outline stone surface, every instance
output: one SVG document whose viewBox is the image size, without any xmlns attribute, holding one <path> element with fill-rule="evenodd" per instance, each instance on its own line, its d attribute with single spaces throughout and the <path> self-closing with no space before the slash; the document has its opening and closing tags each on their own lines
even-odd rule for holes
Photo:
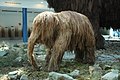
<svg viewBox="0 0 120 80">
<path fill-rule="evenodd" d="M 17 79 L 18 73 L 18 71 L 12 71 L 14 72 L 9 72 L 8 75 L 11 79 Z"/>
<path fill-rule="evenodd" d="M 11 71 L 13 72 L 9 72 L 8 75 L 15 75 L 19 72 L 17 71 Z"/>
<path fill-rule="evenodd" d="M 93 66 L 89 66 L 89 69 L 91 80 L 100 80 L 102 75 L 102 70 L 100 66 L 99 65 L 95 65 Z"/>
<path fill-rule="evenodd" d="M 109 72 L 102 76 L 102 80 L 118 80 L 119 70 L 111 70 L 111 72 Z"/>
<path fill-rule="evenodd" d="M 105 71 L 106 70 L 112 69 L 112 66 L 108 65 L 106 65 L 103 67 Z"/>
<path fill-rule="evenodd" d="M 0 45 L 0 50 L 4 50 L 2 51 L 7 50 L 9 49 L 9 46 L 3 41 Z"/>
<path fill-rule="evenodd" d="M 24 74 L 20 77 L 20 80 L 28 80 L 28 76 Z"/>
<path fill-rule="evenodd" d="M 120 80 L 120 74 L 119 72 L 118 79 L 119 80 Z"/>
<path fill-rule="evenodd" d="M 8 78 L 8 75 L 2 75 L 4 76 L 0 77 L 0 80 L 11 80 L 9 76 Z"/>
<path fill-rule="evenodd" d="M 111 62 L 111 63 L 115 62 L 119 62 L 120 61 L 116 59 L 120 59 L 120 55 L 118 54 L 100 54 L 102 55 L 97 56 L 97 61 L 104 62 Z"/>
<path fill-rule="evenodd" d="M 74 72 L 69 73 L 70 76 L 75 77 L 79 76 L 80 75 L 80 71 L 76 69 L 77 70 L 72 71 Z"/>
<path fill-rule="evenodd" d="M 63 58 L 63 63 L 61 63 L 61 69 L 60 69 L 62 73 L 67 74 L 72 71 L 74 72 L 74 69 L 76 69 L 80 70 L 80 76 L 75 78 L 84 77 L 84 79 L 77 79 L 80 80 L 100 80 L 97 78 L 101 78 L 100 76 L 105 76 L 104 75 L 104 74 L 110 72 L 110 69 L 118 69 L 120 72 L 120 42 L 110 42 L 106 44 L 105 43 L 106 49 L 96 50 L 95 54 L 96 56 L 96 60 L 95 64 L 99 64 L 99 66 L 93 66 L 90 67 L 92 68 L 87 68 L 89 67 L 85 64 L 77 63 L 75 62 L 73 65 L 75 54 L 74 56 L 74 52 L 68 52 L 70 51 L 65 52 L 65 54 Z M 35 71 L 31 70 L 31 65 L 29 65 L 28 59 L 26 55 L 27 51 L 27 46 L 21 46 L 24 44 L 17 44 L 14 46 L 10 45 L 6 47 L 6 46 L 7 45 L 2 45 L 2 47 L 0 43 L 0 49 L 3 51 L 9 52 L 8 53 L 7 55 L 0 58 L 0 75 L 4 77 L 4 78 L 8 78 L 2 75 L 7 74 L 6 72 L 10 72 L 17 69 L 21 68 L 21 67 L 25 69 L 28 74 L 25 75 L 29 75 L 28 78 L 34 80 L 32 79 L 41 80 L 45 80 L 43 79 L 50 80 L 48 79 L 50 78 L 46 79 L 48 77 L 48 73 L 49 72 L 43 72 L 45 71 L 39 72 L 41 71 Z M 37 60 L 39 60 L 40 61 L 36 61 L 41 65 L 42 65 L 41 61 L 44 61 L 46 55 L 44 54 L 45 52 L 44 46 L 39 46 L 38 44 L 35 48 L 41 49 L 37 51 L 39 52 L 34 52 L 35 55 Z M 21 76 L 24 72 L 16 79 L 20 80 Z M 119 76 L 117 80 L 120 80 L 120 73 L 119 71 Z M 9 50 L 4 50 L 8 48 L 7 47 L 9 47 Z M 100 68 L 99 67 L 103 68 L 102 69 L 102 71 L 100 70 Z M 16 41 L 12 41 L 13 42 L 12 44 L 16 43 L 14 42 Z M 88 73 L 88 69 L 90 69 L 89 72 Z M 17 40 L 16 40 L 17 42 L 19 41 Z M 22 61 L 21 59 L 22 57 Z M 27 67 L 27 71 L 26 69 Z M 90 71 L 90 75 L 89 73 Z M 101 74 L 101 73 L 102 72 L 102 75 Z M 73 76 L 72 78 L 74 78 Z M 108 80 L 107 78 L 106 80 Z M 17 46 L 18 45 L 20 46 Z M 68 62 L 70 63 L 67 63 Z M 6 66 L 8 67 L 5 67 Z M 18 73 L 17 74 L 18 76 Z M 43 76 L 44 75 L 46 76 Z M 0 79 L 1 80 L 1 77 Z"/>
<path fill-rule="evenodd" d="M 63 74 L 55 72 L 50 72 L 49 74 L 49 78 L 48 76 L 49 80 L 74 80 L 72 77 L 66 74 Z"/>
<path fill-rule="evenodd" d="M 22 61 L 22 57 L 17 57 L 15 60 L 15 62 L 21 62 Z"/>
<path fill-rule="evenodd" d="M 6 51 L 5 51 L 0 51 L 0 57 L 2 57 L 8 54 L 7 53 Z"/>
<path fill-rule="evenodd" d="M 72 52 L 66 51 L 64 54 L 63 59 L 66 60 L 74 59 L 75 57 L 75 56 L 74 52 Z"/>
</svg>

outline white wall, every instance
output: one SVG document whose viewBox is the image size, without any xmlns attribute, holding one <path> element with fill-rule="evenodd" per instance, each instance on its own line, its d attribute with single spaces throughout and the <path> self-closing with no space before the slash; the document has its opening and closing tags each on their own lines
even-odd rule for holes
<svg viewBox="0 0 120 80">
<path fill-rule="evenodd" d="M 19 23 L 21 23 L 21 26 L 19 27 L 22 27 L 22 12 L 17 11 L 19 12 L 5 12 L 1 10 L 0 11 L 0 25 L 3 27 L 18 26 L 19 26 Z M 32 22 L 34 18 L 38 13 L 31 12 L 33 13 L 28 13 L 27 15 L 27 19 L 28 27 L 31 27 L 32 26 Z"/>
<path fill-rule="evenodd" d="M 11 38 L 16 37 L 22 37 L 22 8 L 18 8 L 8 7 L 0 7 L 0 38 L 3 37 L 8 38 L 6 37 L 10 38 L 13 37 Z M 32 9 L 28 8 L 27 11 L 28 11 L 27 14 L 27 25 L 28 29 L 32 27 L 32 23 L 35 16 L 44 11 L 46 10 L 44 9 Z M 29 35 L 30 33 L 30 31 L 28 30 Z M 14 27 L 11 27 L 12 26 Z"/>
</svg>

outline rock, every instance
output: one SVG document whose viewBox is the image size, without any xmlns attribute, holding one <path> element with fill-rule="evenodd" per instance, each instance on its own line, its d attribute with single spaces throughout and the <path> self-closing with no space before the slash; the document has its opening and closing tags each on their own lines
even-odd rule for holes
<svg viewBox="0 0 120 80">
<path fill-rule="evenodd" d="M 26 55 L 27 51 L 25 53 L 25 50 L 21 48 L 20 48 L 17 50 L 18 54 L 18 58 L 17 56 L 16 60 L 21 61 L 26 61 L 27 59 L 27 53 Z"/>
<path fill-rule="evenodd" d="M 41 51 L 45 51 L 46 49 L 44 45 L 40 45 L 40 49 Z"/>
<path fill-rule="evenodd" d="M 28 80 L 28 76 L 24 74 L 20 77 L 20 80 Z"/>
<path fill-rule="evenodd" d="M 9 48 L 9 47 L 5 42 L 1 42 L 3 43 L 0 45 L 0 50 L 8 50 Z"/>
<path fill-rule="evenodd" d="M 45 55 L 45 52 L 39 51 L 41 52 L 34 52 L 35 55 Z"/>
<path fill-rule="evenodd" d="M 27 49 L 27 47 L 28 43 L 24 43 L 19 46 L 22 47 L 20 48 Z"/>
<path fill-rule="evenodd" d="M 98 66 L 100 65 L 96 65 L 92 66 L 89 66 L 89 69 L 91 80 L 100 80 L 102 75 L 102 71 L 101 67 Z"/>
<path fill-rule="evenodd" d="M 119 72 L 118 80 L 120 80 L 120 74 Z"/>
<path fill-rule="evenodd" d="M 24 49 L 24 50 L 26 53 L 28 49 Z"/>
<path fill-rule="evenodd" d="M 102 75 L 102 80 L 118 80 L 119 70 L 113 70 L 112 68 L 111 72 L 106 73 L 103 77 Z"/>
<path fill-rule="evenodd" d="M 11 80 L 9 76 L 8 78 L 8 75 L 2 75 L 4 76 L 0 77 L 0 80 Z"/>
<path fill-rule="evenodd" d="M 18 55 L 21 56 L 24 54 L 25 54 L 25 53 L 24 49 L 20 48 L 18 50 Z"/>
<path fill-rule="evenodd" d="M 49 78 L 45 79 L 43 80 L 49 80 Z"/>
<path fill-rule="evenodd" d="M 49 74 L 49 78 L 48 76 L 49 80 L 76 80 L 74 79 L 70 76 L 66 74 L 63 74 L 55 72 L 50 72 Z"/>
<path fill-rule="evenodd" d="M 93 66 L 89 66 L 89 72 L 91 76 L 93 72 L 94 71 L 94 67 Z"/>
<path fill-rule="evenodd" d="M 75 56 L 74 52 L 66 51 L 63 56 L 63 60 L 70 60 L 75 58 Z"/>
<path fill-rule="evenodd" d="M 46 55 L 40 55 L 36 56 L 35 54 L 37 60 L 44 61 L 45 61 L 45 59 Z"/>
<path fill-rule="evenodd" d="M 15 60 L 15 62 L 21 62 L 22 61 L 22 57 L 17 57 Z"/>
<path fill-rule="evenodd" d="M 112 66 L 106 65 L 104 66 L 104 70 L 107 70 L 112 69 Z"/>
<path fill-rule="evenodd" d="M 10 80 L 20 80 L 21 76 L 23 73 L 23 72 L 20 68 L 19 70 L 10 72 L 8 73 L 8 77 L 10 77 Z M 22 80 L 24 80 L 23 78 Z M 27 80 L 26 78 L 25 80 Z M 24 76 L 23 75 L 23 77 L 24 77 Z"/>
<path fill-rule="evenodd" d="M 97 60 L 95 61 L 100 62 L 98 61 L 103 62 L 111 62 L 109 63 L 119 62 L 119 60 L 116 60 L 120 58 L 120 55 L 116 54 L 102 54 L 98 56 L 97 55 Z M 111 52 L 113 52 L 112 50 Z"/>
<path fill-rule="evenodd" d="M 75 77 L 79 76 L 80 75 L 80 71 L 76 69 L 77 70 L 72 71 L 74 72 L 69 73 L 70 76 Z"/>
<path fill-rule="evenodd" d="M 12 71 L 14 72 L 9 72 L 8 75 L 11 79 L 17 79 L 18 73 L 18 71 Z"/>
<path fill-rule="evenodd" d="M 112 68 L 115 69 L 120 70 L 120 62 L 118 63 L 116 63 L 112 65 Z"/>
<path fill-rule="evenodd" d="M 34 52 L 39 52 L 39 48 L 34 48 Z"/>
<path fill-rule="evenodd" d="M 18 44 L 14 44 L 13 47 L 20 47 Z"/>
<path fill-rule="evenodd" d="M 8 75 L 15 75 L 19 72 L 17 71 L 12 71 L 14 72 L 9 72 Z"/>
<path fill-rule="evenodd" d="M 6 51 L 0 51 L 0 57 L 2 57 L 8 54 Z"/>
<path fill-rule="evenodd" d="M 35 44 L 34 51 L 34 52 L 38 54 L 35 55 L 37 55 L 45 54 L 46 53 L 46 49 L 44 45 L 38 45 L 40 44 L 36 45 Z"/>
</svg>

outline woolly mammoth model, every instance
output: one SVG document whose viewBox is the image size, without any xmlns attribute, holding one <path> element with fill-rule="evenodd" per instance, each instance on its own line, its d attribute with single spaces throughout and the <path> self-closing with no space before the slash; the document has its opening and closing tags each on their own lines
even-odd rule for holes
<svg viewBox="0 0 120 80">
<path fill-rule="evenodd" d="M 95 40 L 93 31 L 92 26 L 90 22 L 87 17 L 79 13 L 71 11 L 64 11 L 57 13 L 51 12 L 47 12 L 47 11 L 39 14 L 34 18 L 33 25 L 33 29 L 29 38 L 28 43 L 28 54 L 30 61 L 34 68 L 38 68 L 38 67 L 35 61 L 33 53 L 34 46 L 36 43 L 40 43 L 45 45 L 47 49 L 46 60 L 46 64 L 48 72 L 49 71 L 55 71 L 59 70 L 60 62 L 62 61 L 62 57 L 63 57 L 65 51 L 73 51 L 74 49 L 75 55 L 75 60 L 85 63 L 93 64 L 95 60 L 94 50 L 95 46 Z"/>
</svg>

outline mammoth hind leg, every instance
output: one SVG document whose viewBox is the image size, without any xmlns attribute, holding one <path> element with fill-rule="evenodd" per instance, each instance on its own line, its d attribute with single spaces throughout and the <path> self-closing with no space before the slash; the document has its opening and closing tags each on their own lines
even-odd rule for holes
<svg viewBox="0 0 120 80">
<path fill-rule="evenodd" d="M 75 60 L 79 62 L 83 63 L 84 57 L 84 51 L 80 49 L 78 47 L 74 50 L 75 54 Z"/>
<path fill-rule="evenodd" d="M 93 64 L 94 64 L 95 60 L 94 48 L 88 47 L 86 49 L 85 56 L 84 63 Z"/>
</svg>

